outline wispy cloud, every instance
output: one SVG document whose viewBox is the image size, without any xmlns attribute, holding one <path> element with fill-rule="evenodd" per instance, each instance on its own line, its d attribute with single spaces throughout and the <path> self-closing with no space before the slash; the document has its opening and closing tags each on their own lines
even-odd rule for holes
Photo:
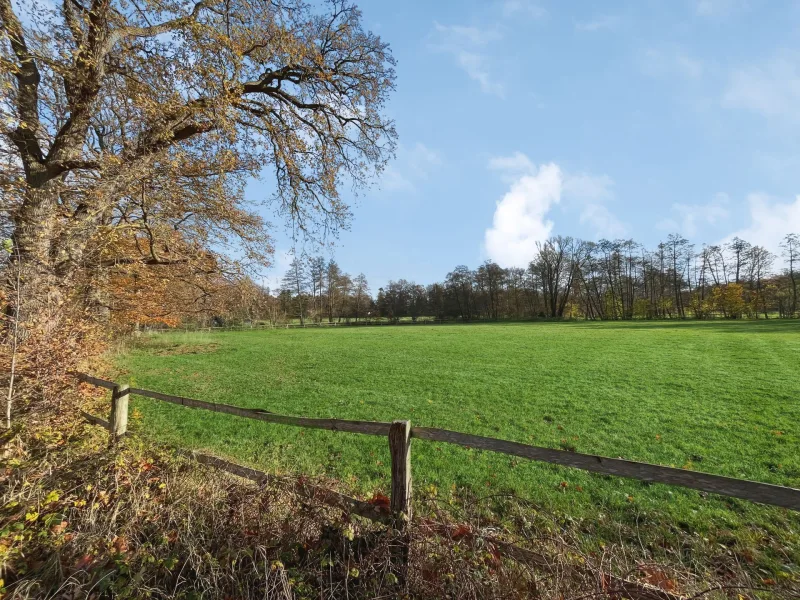
<svg viewBox="0 0 800 600">
<path fill-rule="evenodd" d="M 574 197 L 589 201 L 598 201 L 610 199 L 613 195 L 612 189 L 614 185 L 613 179 L 607 175 L 603 175 L 597 176 L 586 173 L 571 174 L 565 181 L 564 186 L 565 193 Z"/>
<path fill-rule="evenodd" d="M 730 213 L 729 208 L 730 199 L 726 193 L 718 193 L 710 202 L 703 204 L 692 204 L 674 203 L 671 207 L 672 216 L 660 220 L 656 225 L 659 230 L 670 233 L 679 233 L 690 238 L 696 236 L 699 227 L 715 226 L 729 217 Z"/>
<path fill-rule="evenodd" d="M 663 77 L 680 76 L 684 78 L 697 79 L 702 77 L 705 69 L 702 61 L 693 57 L 685 51 L 679 48 L 662 49 L 654 48 L 648 48 L 641 55 L 639 60 L 642 71 L 647 75 L 653 77 Z"/>
<path fill-rule="evenodd" d="M 404 191 L 409 192 L 415 192 L 420 181 L 427 180 L 433 170 L 442 164 L 442 159 L 439 153 L 419 141 L 411 147 L 399 146 L 397 153 L 397 160 L 390 164 L 384 171 L 380 183 L 380 187 L 383 191 L 390 192 Z"/>
<path fill-rule="evenodd" d="M 625 236 L 628 232 L 627 228 L 605 205 L 591 202 L 585 205 L 581 212 L 579 219 L 580 223 L 592 227 L 592 239 L 617 239 Z"/>
<path fill-rule="evenodd" d="M 699 16 L 706 17 L 722 17 L 727 16 L 735 12 L 747 9 L 750 6 L 748 0 L 694 0 L 693 3 L 694 12 Z"/>
<path fill-rule="evenodd" d="M 783 53 L 759 65 L 752 65 L 736 69 L 731 74 L 722 99 L 722 105 L 726 108 L 748 110 L 764 117 L 800 123 L 800 114 L 797 109 L 800 104 L 800 53 Z"/>
<path fill-rule="evenodd" d="M 736 237 L 743 239 L 755 245 L 759 245 L 769 250 L 780 257 L 782 252 L 781 243 L 787 234 L 800 232 L 800 195 L 796 196 L 793 201 L 783 201 L 763 193 L 750 193 L 747 198 L 747 204 L 750 221 L 747 226 L 726 236 L 720 243 L 729 241 Z M 779 260 L 779 264 L 783 264 L 783 260 Z"/>
<path fill-rule="evenodd" d="M 491 72 L 490 63 L 486 51 L 486 45 L 499 40 L 503 37 L 496 28 L 487 28 L 483 29 L 472 26 L 454 25 L 442 25 L 435 22 L 433 48 L 451 55 L 459 67 L 473 80 L 479 83 L 482 91 L 502 98 L 505 94 L 504 85 L 495 78 Z"/>
<path fill-rule="evenodd" d="M 594 175 L 586 173 L 567 174 L 564 181 L 564 194 L 580 211 L 579 222 L 591 228 L 593 239 L 605 238 L 610 239 L 622 237 L 627 233 L 627 228 L 609 209 L 604 203 L 614 198 L 613 188 L 614 180 L 608 175 Z"/>
<path fill-rule="evenodd" d="M 574 28 L 578 31 L 587 32 L 595 32 L 603 30 L 613 30 L 617 28 L 622 21 L 621 17 L 617 15 L 602 15 L 593 19 L 576 23 Z"/>
</svg>

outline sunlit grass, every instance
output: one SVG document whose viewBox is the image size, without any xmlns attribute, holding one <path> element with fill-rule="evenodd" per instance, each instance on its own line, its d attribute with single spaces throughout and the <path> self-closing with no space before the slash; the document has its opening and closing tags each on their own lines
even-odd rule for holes
<svg viewBox="0 0 800 600">
<path fill-rule="evenodd" d="M 387 421 L 405 417 L 417 425 L 439 427 L 554 448 L 631 459 L 792 486 L 800 488 L 800 323 L 771 321 L 732 323 L 539 323 L 290 330 L 164 335 L 142 340 L 118 358 L 118 364 L 139 387 L 287 414 Z M 768 536 L 797 538 L 800 521 L 793 513 L 663 485 L 652 485 L 419 440 L 413 444 L 413 476 L 418 489 L 432 484 L 443 490 L 466 487 L 488 494 L 514 492 L 548 509 L 591 523 L 598 532 L 609 522 L 635 523 L 645 528 L 733 532 L 739 539 L 753 535 L 753 526 Z M 210 450 L 271 470 L 336 476 L 365 492 L 388 488 L 388 451 L 385 439 L 272 425 L 139 399 L 134 404 L 143 416 L 136 426 L 145 434 L 185 446 Z"/>
</svg>

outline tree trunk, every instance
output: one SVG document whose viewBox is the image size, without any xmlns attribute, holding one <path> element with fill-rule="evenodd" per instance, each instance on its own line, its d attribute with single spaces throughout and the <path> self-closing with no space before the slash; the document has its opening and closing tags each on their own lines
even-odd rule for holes
<svg viewBox="0 0 800 600">
<path fill-rule="evenodd" d="M 15 230 L 12 238 L 13 248 L 11 261 L 16 265 L 10 272 L 18 270 L 20 275 L 20 288 L 17 296 L 19 300 L 9 305 L 8 310 L 18 311 L 21 339 L 27 338 L 29 327 L 43 327 L 46 333 L 53 325 L 54 309 L 61 303 L 62 297 L 60 283 L 50 256 L 50 245 L 52 230 L 51 219 L 52 205 L 46 194 L 39 189 L 31 194 L 34 198 L 33 202 L 26 202 L 20 210 L 15 225 Z M 10 280 L 3 283 L 7 290 L 14 284 Z"/>
<path fill-rule="evenodd" d="M 32 328 L 47 334 L 57 326 L 58 316 L 62 311 L 67 292 L 75 282 L 76 268 L 82 257 L 88 238 L 79 231 L 58 231 L 58 189 L 54 183 L 50 182 L 39 188 L 29 188 L 24 201 L 15 215 L 12 239 L 12 262 L 16 263 L 20 273 L 19 308 L 20 340 L 26 339 Z M 4 285 L 8 291 L 13 282 L 7 280 Z M 16 310 L 16 306 L 9 305 L 8 310 Z M 80 224 L 80 230 L 86 229 L 86 225 Z"/>
</svg>

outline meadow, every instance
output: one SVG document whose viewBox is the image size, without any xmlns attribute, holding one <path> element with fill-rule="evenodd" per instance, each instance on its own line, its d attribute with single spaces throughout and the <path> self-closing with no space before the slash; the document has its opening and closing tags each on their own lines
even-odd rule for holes
<svg viewBox="0 0 800 600">
<path fill-rule="evenodd" d="M 559 322 L 240 331 L 207 333 L 168 333 L 143 338 L 115 357 L 122 376 L 138 387 L 292 415 L 388 421 L 406 417 L 415 425 L 438 427 L 537 445 L 673 466 L 800 488 L 800 322 L 770 320 L 753 322 Z M 601 540 L 619 534 L 618 524 L 626 524 L 638 536 L 669 539 L 675 533 L 695 535 L 709 543 L 736 544 L 769 553 L 765 565 L 799 561 L 800 519 L 796 513 L 674 487 L 605 476 L 488 453 L 418 440 L 412 447 L 414 484 L 419 493 L 494 498 L 512 494 L 530 501 L 534 507 L 572 522 Z M 389 457 L 385 439 L 272 425 L 137 398 L 134 402 L 133 426 L 140 434 L 184 447 L 207 450 L 270 471 L 335 477 L 363 495 L 389 488 Z"/>
</svg>

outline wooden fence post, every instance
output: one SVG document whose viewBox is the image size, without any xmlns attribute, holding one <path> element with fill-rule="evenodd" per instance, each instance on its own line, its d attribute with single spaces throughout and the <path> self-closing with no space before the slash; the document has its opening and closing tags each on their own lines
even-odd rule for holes
<svg viewBox="0 0 800 600">
<path fill-rule="evenodd" d="M 112 391 L 112 403 L 109 423 L 112 437 L 115 441 L 125 434 L 127 430 L 129 391 L 129 385 L 125 384 L 117 384 Z"/>
<path fill-rule="evenodd" d="M 412 491 L 410 451 L 411 447 L 410 429 L 411 431 L 410 421 L 398 420 L 391 424 L 388 435 L 391 460 L 391 488 L 390 507 L 393 514 L 399 518 L 398 523 L 405 519 L 410 520 L 412 515 L 412 506 L 411 501 Z M 404 519 L 401 515 L 405 515 Z"/>
</svg>

